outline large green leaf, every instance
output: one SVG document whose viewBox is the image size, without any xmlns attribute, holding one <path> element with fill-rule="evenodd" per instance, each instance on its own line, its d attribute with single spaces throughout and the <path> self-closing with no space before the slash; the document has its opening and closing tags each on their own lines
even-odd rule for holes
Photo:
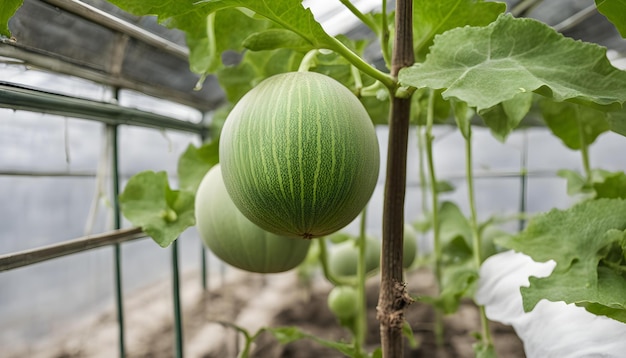
<svg viewBox="0 0 626 358">
<path fill-rule="evenodd" d="M 190 143 L 188 147 L 179 159 L 177 169 L 180 189 L 189 191 L 195 193 L 200 183 L 208 171 L 219 162 L 219 141 L 215 140 L 204 144 L 199 148 Z"/>
<path fill-rule="evenodd" d="M 8 27 L 8 23 L 10 18 L 14 15 L 17 10 L 22 4 L 24 0 L 3 0 L 0 4 L 0 35 L 10 37 L 11 33 Z"/>
<path fill-rule="evenodd" d="M 415 0 L 413 3 L 413 18 L 416 19 L 413 23 L 415 53 L 418 60 L 423 60 L 436 35 L 457 27 L 470 26 L 484 26 L 496 20 L 498 16 L 506 10 L 506 4 L 497 2 L 485 2 L 481 0 L 440 0 L 436 1 L 428 0 Z"/>
<path fill-rule="evenodd" d="M 402 70 L 399 75 L 400 84 L 422 88 L 446 89 L 442 94 L 446 98 L 458 98 L 481 111 L 513 98 L 519 93 L 533 91 L 553 98 L 558 101 L 575 100 L 587 103 L 591 102 L 604 106 L 613 105 L 617 107 L 626 100 L 626 72 L 614 68 L 606 57 L 606 49 L 597 45 L 578 41 L 563 36 L 547 25 L 532 19 L 517 19 L 508 14 L 499 16 L 498 20 L 485 27 L 466 27 L 453 29 L 436 37 L 425 62 Z"/>
<path fill-rule="evenodd" d="M 600 134 L 610 130 L 606 112 L 599 111 L 589 107 L 573 103 L 563 102 L 557 102 L 547 99 L 540 102 L 540 106 L 543 117 L 546 123 L 554 135 L 558 137 L 569 148 L 573 150 L 578 150 L 593 143 Z"/>
<path fill-rule="evenodd" d="M 620 33 L 622 37 L 626 38 L 626 0 L 595 0 L 596 6 L 599 12 L 605 16 L 613 23 Z"/>
<path fill-rule="evenodd" d="M 237 7 L 243 7 L 249 9 L 281 26 L 297 34 L 316 48 L 326 48 L 333 49 L 335 45 L 334 39 L 324 31 L 322 27 L 315 19 L 310 9 L 305 9 L 300 0 L 276 0 L 272 1 L 260 0 L 203 0 L 196 3 L 211 13 L 225 9 Z"/>
<path fill-rule="evenodd" d="M 525 311 L 530 311 L 542 299 L 572 303 L 592 309 L 594 313 L 602 312 L 612 318 L 624 321 L 626 309 L 626 268 L 624 247 L 626 247 L 626 199 L 599 199 L 585 201 L 567 210 L 553 210 L 531 220 L 527 228 L 519 235 L 502 242 L 505 246 L 528 255 L 536 262 L 556 261 L 556 267 L 550 276 L 543 278 L 530 277 L 530 287 L 522 289 Z"/>
<path fill-rule="evenodd" d="M 120 206 L 123 214 L 134 226 L 139 226 L 162 247 L 168 247 L 186 229 L 195 224 L 194 211 L 194 197 L 193 192 L 172 190 L 169 185 L 166 172 L 145 171 L 135 175 L 129 180 L 120 196 Z"/>
</svg>

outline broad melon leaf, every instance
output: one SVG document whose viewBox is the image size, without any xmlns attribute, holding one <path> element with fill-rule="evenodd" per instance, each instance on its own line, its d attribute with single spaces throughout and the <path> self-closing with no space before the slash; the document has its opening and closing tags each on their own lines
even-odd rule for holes
<svg viewBox="0 0 626 358">
<path fill-rule="evenodd" d="M 526 229 L 518 235 L 500 242 L 504 246 L 529 255 L 534 261 L 541 262 L 552 260 L 556 262 L 556 267 L 550 276 L 545 278 L 530 278 L 530 288 L 523 288 L 524 308 L 528 313 L 543 298 L 553 301 L 562 301 L 579 305 L 593 304 L 596 308 L 600 306 L 617 310 L 620 314 L 611 313 L 610 317 L 616 319 L 623 317 L 626 310 L 626 285 L 622 275 L 626 267 L 623 263 L 626 222 L 626 199 L 596 199 L 582 202 L 566 210 L 553 210 L 532 219 Z"/>
<path fill-rule="evenodd" d="M 190 144 L 178 160 L 177 171 L 179 179 L 179 185 L 181 190 L 186 190 L 195 193 L 200 183 L 208 171 L 219 162 L 219 140 L 214 140 L 204 144 L 200 147 Z"/>
<path fill-rule="evenodd" d="M 506 13 L 486 27 L 471 27 L 455 28 L 437 36 L 424 63 L 403 69 L 398 75 L 402 85 L 423 88 L 446 89 L 442 94 L 444 98 L 456 98 L 481 111 L 513 98 L 518 93 L 534 91 L 559 101 L 573 100 L 605 106 L 617 106 L 626 100 L 626 72 L 614 68 L 606 57 L 606 49 L 598 45 L 577 41 L 563 36 L 547 25 L 532 19 L 517 19 Z"/>
<path fill-rule="evenodd" d="M 600 134 L 610 130 L 606 112 L 599 111 L 590 107 L 584 106 L 578 104 L 565 102 L 557 102 L 547 99 L 540 101 L 540 108 L 544 120 L 554 135 L 558 137 L 567 147 L 573 150 L 578 150 L 593 143 Z"/>
<path fill-rule="evenodd" d="M 120 207 L 124 216 L 135 226 L 139 226 L 162 247 L 168 247 L 186 229 L 195 224 L 194 211 L 194 196 L 192 192 L 172 190 L 169 185 L 166 172 L 145 171 L 135 175 L 129 180 L 120 196 Z"/>
<path fill-rule="evenodd" d="M 23 3 L 23 0 L 3 0 L 0 6 L 0 35 L 3 36 L 10 37 L 11 33 L 8 26 L 8 23 L 10 19 L 15 13 Z"/>
<path fill-rule="evenodd" d="M 422 61 L 426 55 L 428 49 L 433 43 L 433 39 L 436 35 L 457 27 L 470 26 L 485 26 L 496 20 L 498 16 L 506 10 L 506 3 L 502 2 L 485 2 L 481 0 L 440 0 L 436 1 L 428 0 L 417 0 L 413 2 L 413 18 L 419 20 L 413 21 L 414 43 L 415 53 L 418 61 Z"/>
<path fill-rule="evenodd" d="M 623 38 L 626 38 L 626 0 L 595 0 L 596 6 L 599 12 L 606 16 L 609 21 L 613 23 Z"/>
<path fill-rule="evenodd" d="M 207 10 L 209 14 L 224 9 L 239 7 L 247 8 L 285 28 L 297 34 L 315 48 L 324 48 L 333 49 L 336 45 L 334 39 L 324 31 L 322 27 L 315 19 L 309 8 L 305 9 L 302 4 L 302 0 L 275 0 L 270 2 L 263 0 L 202 0 L 195 3 L 200 7 Z"/>
<path fill-rule="evenodd" d="M 475 297 L 477 303 L 485 306 L 488 318 L 512 326 L 524 344 L 524 350 L 527 357 L 598 357 L 615 358 L 622 357 L 626 349 L 626 324 L 603 316 L 597 316 L 576 305 L 541 300 L 531 312 L 524 312 L 520 287 L 529 286 L 529 276 L 544 277 L 550 274 L 554 267 L 554 261 L 542 263 L 533 261 L 529 256 L 511 250 L 494 255 L 485 261 L 481 267 L 477 291 Z"/>
<path fill-rule="evenodd" d="M 594 268 L 597 272 L 597 281 L 584 279 L 591 269 L 583 263 L 574 262 L 567 273 L 554 272 L 551 276 L 543 278 L 530 277 L 530 287 L 525 287 L 520 290 L 524 301 L 523 307 L 526 312 L 531 311 L 540 300 L 545 299 L 553 302 L 562 301 L 593 309 L 591 313 L 604 315 L 626 324 L 626 291 L 624 277 L 613 270 L 603 266 Z"/>
</svg>

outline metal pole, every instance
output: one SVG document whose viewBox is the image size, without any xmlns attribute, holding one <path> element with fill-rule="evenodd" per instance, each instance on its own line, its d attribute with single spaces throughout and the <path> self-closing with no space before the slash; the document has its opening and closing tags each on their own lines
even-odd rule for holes
<svg viewBox="0 0 626 358">
<path fill-rule="evenodd" d="M 208 288 L 208 277 L 207 273 L 208 259 L 204 245 L 201 242 L 201 273 L 202 287 L 205 292 Z"/>
<path fill-rule="evenodd" d="M 208 277 L 207 273 L 208 259 L 206 249 L 203 243 L 201 241 L 200 245 L 201 259 L 201 273 L 202 287 L 204 291 L 206 291 L 208 287 Z M 200 134 L 201 143 L 204 143 L 207 138 L 207 136 L 206 132 L 204 132 Z"/>
<path fill-rule="evenodd" d="M 0 255 L 0 272 L 14 269 L 73 254 L 86 251 L 97 248 L 127 241 L 145 238 L 146 234 L 139 228 L 132 228 L 130 229 L 121 229 L 100 234 L 81 237 L 46 246 Z"/>
<path fill-rule="evenodd" d="M 113 245 L 114 255 L 114 270 L 115 296 L 119 334 L 118 339 L 119 356 L 122 358 L 126 357 L 125 350 L 125 331 L 124 318 L 123 295 L 123 286 L 121 270 L 122 261 L 121 256 L 121 247 L 119 243 Z M 110 132 L 108 137 L 111 142 L 111 148 L 112 152 L 111 159 L 113 204 L 114 214 L 114 228 L 117 229 L 121 228 L 121 216 L 119 204 L 119 169 L 118 136 L 118 126 L 115 124 L 108 124 L 106 128 Z M 119 91 L 115 88 L 113 97 L 117 100 Z"/>
<path fill-rule="evenodd" d="M 175 334 L 175 356 L 178 358 L 183 358 L 183 343 L 182 320 L 180 298 L 179 266 L 178 261 L 178 240 L 175 240 L 172 244 L 171 254 L 172 252 L 172 267 L 173 289 L 174 326 Z"/>
<path fill-rule="evenodd" d="M 520 179 L 520 201 L 519 208 L 520 214 L 525 214 L 527 209 L 526 194 L 527 189 L 528 173 L 527 163 L 528 151 L 528 134 L 527 130 L 522 131 L 523 136 L 522 141 L 521 165 L 520 172 L 521 172 Z M 520 217 L 518 225 L 518 230 L 521 231 L 525 228 L 526 220 L 522 217 Z"/>
</svg>

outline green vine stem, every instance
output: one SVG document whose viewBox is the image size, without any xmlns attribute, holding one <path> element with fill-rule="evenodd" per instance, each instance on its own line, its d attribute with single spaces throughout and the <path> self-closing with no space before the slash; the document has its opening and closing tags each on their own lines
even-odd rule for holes
<svg viewBox="0 0 626 358">
<path fill-rule="evenodd" d="M 354 80 L 355 84 L 355 92 L 357 96 L 357 97 L 361 97 L 361 95 L 363 88 L 363 84 L 360 72 L 354 65 L 350 66 L 351 72 L 351 74 Z"/>
<path fill-rule="evenodd" d="M 298 72 L 307 72 L 311 69 L 310 68 L 314 66 L 316 59 L 317 55 L 320 51 L 318 49 L 314 49 L 307 52 L 300 63 L 298 70 Z"/>
<path fill-rule="evenodd" d="M 383 93 L 384 93 L 385 99 L 388 98 L 388 91 L 386 91 L 385 88 L 380 81 L 375 81 L 374 83 L 368 86 L 361 89 L 360 94 L 361 97 L 376 97 L 380 99 L 379 97 L 381 93 L 380 90 L 385 90 Z"/>
<path fill-rule="evenodd" d="M 382 0 L 382 9 L 381 13 L 382 17 L 380 27 L 374 22 L 372 17 L 369 17 L 362 13 L 359 9 L 354 6 L 350 0 L 340 0 L 343 5 L 347 8 L 363 23 L 378 35 L 384 60 L 387 65 L 390 63 L 389 44 L 389 37 L 390 37 L 387 20 L 387 0 Z"/>
<path fill-rule="evenodd" d="M 379 35 L 380 39 L 382 55 L 385 62 L 388 66 L 390 63 L 390 59 L 391 57 L 389 51 L 389 45 L 390 33 L 387 20 L 387 0 L 382 0 L 381 18 L 381 34 Z"/>
<path fill-rule="evenodd" d="M 439 202 L 437 188 L 437 181 L 434 163 L 433 146 L 434 137 L 432 133 L 434 121 L 434 92 L 431 90 L 429 94 L 427 112 L 427 118 L 425 131 L 426 145 L 426 155 L 429 175 L 432 217 L 433 227 L 433 234 L 435 261 L 435 276 L 438 284 L 441 285 L 442 275 L 441 270 L 442 272 L 442 250 L 441 245 L 438 219 L 439 213 Z"/>
<path fill-rule="evenodd" d="M 426 169 L 424 163 L 426 162 L 425 157 L 425 148 L 424 139 L 425 135 L 424 131 L 424 127 L 421 123 L 416 126 L 417 145 L 418 151 L 418 158 L 419 162 L 418 171 L 420 186 L 420 190 L 422 194 L 421 206 L 422 208 L 422 213 L 426 214 L 429 210 L 428 205 L 428 182 L 426 178 Z"/>
<path fill-rule="evenodd" d="M 437 183 L 433 153 L 433 145 L 434 137 L 432 132 L 434 121 L 434 101 L 435 95 L 432 89 L 429 94 L 427 112 L 426 135 L 426 153 L 428 165 L 430 185 L 431 197 L 433 232 L 433 248 L 435 257 L 434 262 L 434 268 L 435 276 L 439 291 L 440 293 L 442 289 L 442 246 L 440 241 L 439 218 L 439 201 L 437 189 Z M 435 309 L 435 332 L 436 342 L 440 347 L 443 343 L 443 314 L 439 309 Z"/>
<path fill-rule="evenodd" d="M 357 8 L 352 4 L 350 0 L 340 0 L 342 4 L 352 12 L 356 17 L 373 31 L 376 32 L 376 25 L 372 20 L 371 18 L 366 16 Z"/>
<path fill-rule="evenodd" d="M 468 188 L 468 192 L 470 211 L 470 223 L 473 240 L 473 253 L 476 270 L 479 271 L 482 261 L 481 253 L 482 251 L 482 247 L 481 236 L 478 224 L 475 196 L 473 169 L 472 140 L 472 134 L 471 127 L 469 125 L 467 137 L 465 138 L 466 150 L 466 177 Z M 482 333 L 480 338 L 483 347 L 493 347 L 493 342 L 489 327 L 489 322 L 487 318 L 484 306 L 478 304 L 479 315 L 480 317 Z"/>
<path fill-rule="evenodd" d="M 391 93 L 395 93 L 396 81 L 391 75 L 382 72 L 366 62 L 337 39 L 333 37 L 329 36 L 329 41 L 333 44 L 332 49 L 339 54 L 364 73 L 381 82 L 389 89 Z"/>
<path fill-rule="evenodd" d="M 320 237 L 317 241 L 319 244 L 320 253 L 319 254 L 319 258 L 324 276 L 329 282 L 335 286 L 348 285 L 354 286 L 357 283 L 353 280 L 351 280 L 344 278 L 340 278 L 333 275 L 329 268 L 328 261 L 328 252 L 326 242 L 327 239 L 324 237 Z"/>
<path fill-rule="evenodd" d="M 366 251 L 367 247 L 366 232 L 366 225 L 367 205 L 361 213 L 361 217 L 358 247 L 357 276 L 357 289 L 358 301 L 356 302 L 357 308 L 357 313 L 355 325 L 355 348 L 358 354 L 364 346 L 367 329 L 367 307 L 365 283 L 366 279 Z"/>
<path fill-rule="evenodd" d="M 207 15 L 207 44 L 208 50 L 211 55 L 211 62 L 215 58 L 217 51 L 217 43 L 215 33 L 215 20 L 216 12 Z M 193 89 L 195 91 L 199 91 L 201 90 L 206 79 L 209 74 L 207 71 L 200 76 Z"/>
</svg>

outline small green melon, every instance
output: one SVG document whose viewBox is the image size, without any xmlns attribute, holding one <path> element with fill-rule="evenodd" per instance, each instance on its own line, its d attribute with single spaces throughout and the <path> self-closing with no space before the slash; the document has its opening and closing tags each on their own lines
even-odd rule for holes
<svg viewBox="0 0 626 358">
<path fill-rule="evenodd" d="M 201 182 L 198 188 L 195 201 L 195 211 L 197 228 L 201 238 L 207 247 L 219 258 L 228 264 L 247 271 L 262 273 L 273 273 L 287 271 L 299 265 L 305 258 L 310 245 L 310 240 L 277 236 L 262 229 L 253 223 L 241 214 L 230 198 L 223 183 L 220 166 L 216 165 L 208 172 Z"/>
</svg>

